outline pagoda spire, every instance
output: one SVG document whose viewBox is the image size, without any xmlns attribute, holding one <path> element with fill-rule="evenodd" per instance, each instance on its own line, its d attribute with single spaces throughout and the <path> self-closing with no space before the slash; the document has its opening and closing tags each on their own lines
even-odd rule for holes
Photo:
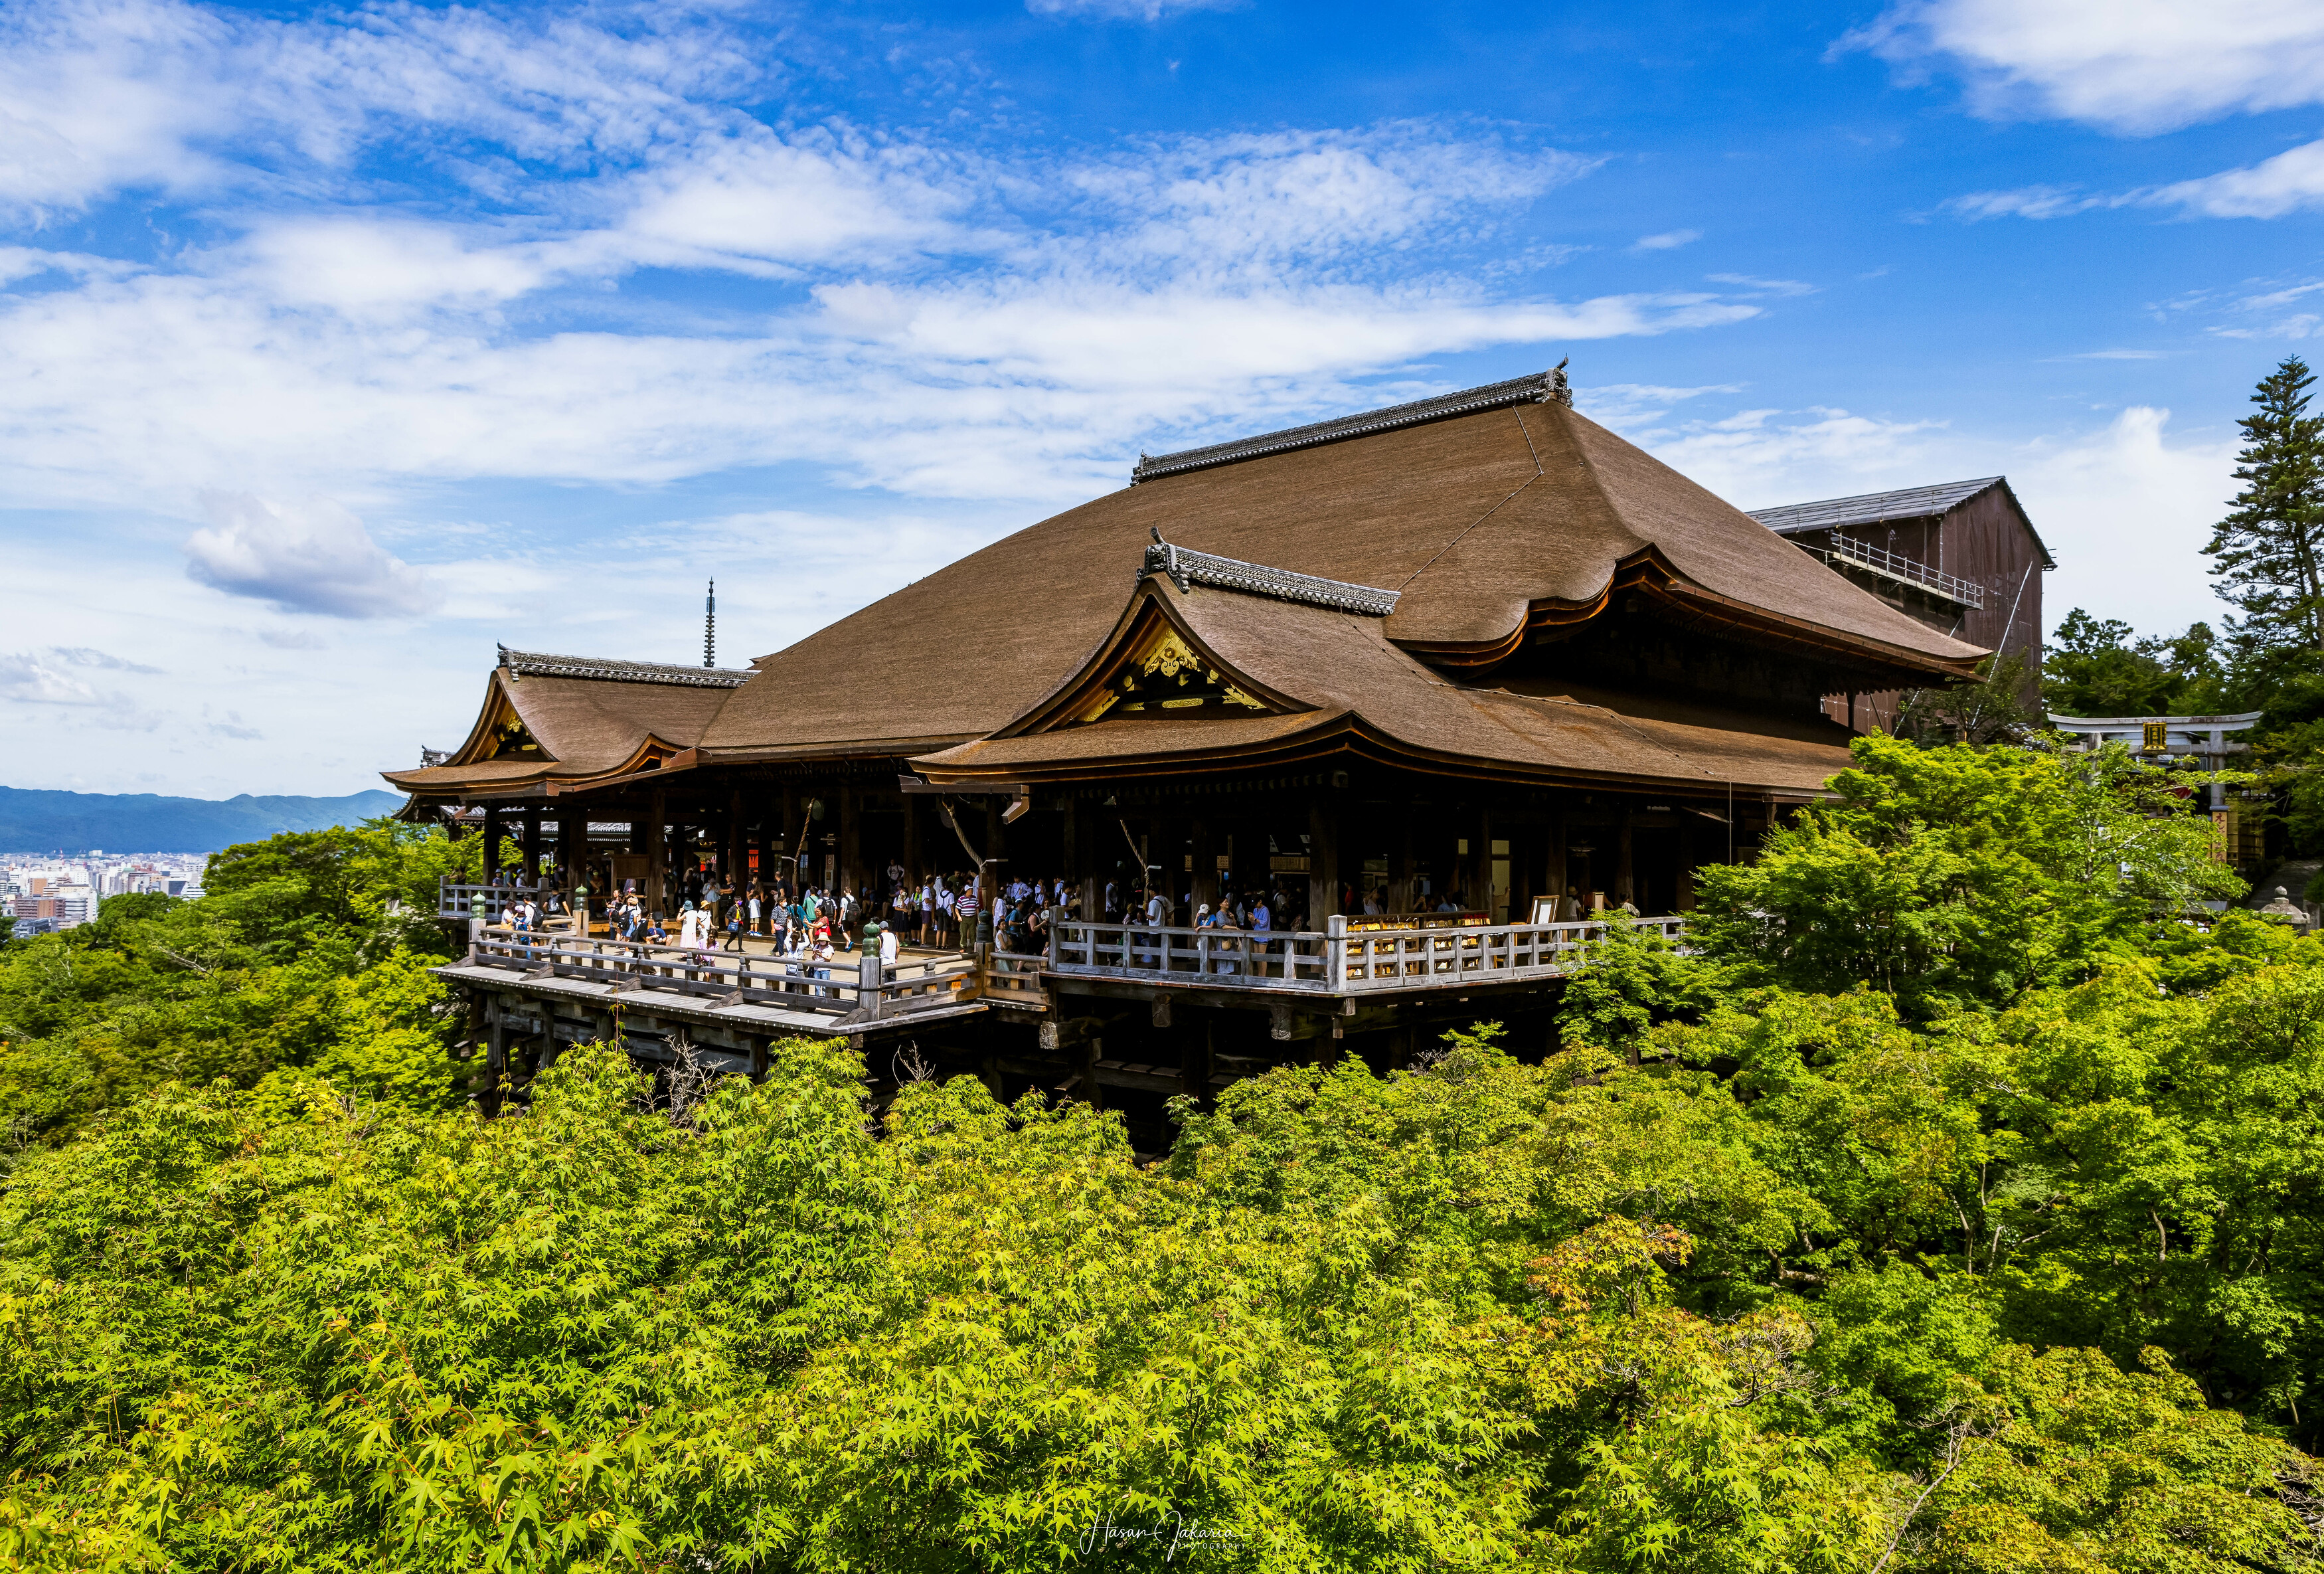
<svg viewBox="0 0 2324 1574">
<path fill-rule="evenodd" d="M 706 601 L 705 649 L 703 666 L 706 669 L 715 667 L 715 579 L 709 582 Z"/>
</svg>

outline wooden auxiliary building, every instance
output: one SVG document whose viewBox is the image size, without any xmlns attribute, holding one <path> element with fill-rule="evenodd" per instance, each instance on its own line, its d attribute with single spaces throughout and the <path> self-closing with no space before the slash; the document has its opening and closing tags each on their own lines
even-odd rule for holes
<svg viewBox="0 0 2324 1574">
<path fill-rule="evenodd" d="M 1145 1110 L 1269 1060 L 1351 1051 L 1389 1065 L 1446 1025 L 1499 1018 L 1532 1049 L 1597 907 L 1628 904 L 1674 931 L 1692 905 L 1694 871 L 1748 854 L 1773 815 L 1812 799 L 1848 755 L 1827 699 L 1956 681 L 1987 653 L 1864 586 L 1572 410 L 1561 371 L 1140 462 L 1127 486 L 1008 537 L 745 669 L 694 668 L 503 652 L 466 741 L 387 780 L 411 795 L 411 814 L 475 817 L 566 869 L 664 893 L 682 864 L 853 889 L 987 861 L 1002 878 L 1063 876 L 1080 896 L 1039 957 L 909 959 L 900 977 L 813 977 L 763 958 L 692 968 L 588 940 L 481 934 L 471 959 L 444 971 L 484 1004 L 480 1018 L 511 1062 L 619 1032 L 643 1056 L 679 1032 L 723 1065 L 762 1067 L 768 1041 L 796 1031 L 859 1036 L 881 1077 L 906 1042 L 937 1064 L 978 1069 L 1010 1097 L 1038 1085 Z M 1271 885 L 1285 907 L 1267 944 L 1190 926 L 1194 907 Z M 1168 926 L 1105 921 L 1104 889 L 1135 886 L 1148 870 L 1174 904 Z M 492 893 L 447 893 L 447 914 L 491 913 Z"/>
</svg>

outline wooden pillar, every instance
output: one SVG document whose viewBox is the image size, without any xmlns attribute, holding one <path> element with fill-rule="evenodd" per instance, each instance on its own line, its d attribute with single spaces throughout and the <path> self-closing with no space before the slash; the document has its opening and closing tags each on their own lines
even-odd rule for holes
<svg viewBox="0 0 2324 1574">
<path fill-rule="evenodd" d="M 1563 900 L 1571 883 L 1566 856 L 1566 819 L 1564 809 L 1561 806 L 1551 810 L 1547 830 L 1546 882 L 1547 893 Z"/>
<path fill-rule="evenodd" d="M 1609 904 L 1618 907 L 1626 902 L 1635 902 L 1633 877 L 1633 835 L 1630 810 L 1626 807 L 1621 812 L 1617 833 L 1617 846 L 1613 888 L 1609 894 Z"/>
<path fill-rule="evenodd" d="M 1475 880 L 1469 893 L 1469 905 L 1486 913 L 1488 922 L 1499 922 L 1500 917 L 1496 913 L 1493 881 L 1493 839 L 1495 833 L 1494 818 L 1489 808 L 1480 808 L 1474 819 L 1476 839 L 1472 843 Z"/>
<path fill-rule="evenodd" d="M 1413 822 L 1416 811 L 1407 809 L 1395 814 L 1396 824 L 1391 835 L 1388 893 L 1389 911 L 1406 914 L 1417 911 L 1419 905 L 1415 885 Z"/>
<path fill-rule="evenodd" d="M 657 785 L 650 792 L 644 849 L 648 861 L 643 903 L 649 915 L 669 912 L 666 886 L 668 869 L 667 810 L 666 789 Z"/>
<path fill-rule="evenodd" d="M 742 788 L 738 783 L 730 790 L 722 884 L 726 887 L 731 900 L 740 903 L 746 896 L 749 884 L 747 825 Z"/>
<path fill-rule="evenodd" d="M 800 849 L 801 829 L 798 817 L 800 811 L 793 784 L 785 781 L 780 790 L 779 820 L 775 838 L 776 846 L 774 877 L 782 883 L 795 903 L 805 884 L 801 863 L 788 860 L 804 859 Z"/>
<path fill-rule="evenodd" d="M 488 1033 L 484 1091 L 480 1102 L 486 1116 L 495 1115 L 500 1107 L 501 1095 L 500 1084 L 506 1071 L 506 1048 L 505 1029 L 497 1002 L 487 1006 Z"/>
<path fill-rule="evenodd" d="M 1001 817 L 1007 804 L 1000 796 L 984 797 L 984 826 L 979 851 L 988 862 L 985 872 L 988 875 L 982 893 L 984 898 L 980 912 L 980 925 L 989 921 L 998 892 L 1008 884 L 1011 869 L 1007 858 L 1006 828 Z"/>
<path fill-rule="evenodd" d="M 853 782 L 843 780 L 837 792 L 837 810 L 839 817 L 838 877 L 840 887 L 844 890 L 856 890 L 863 884 L 861 808 L 858 790 Z"/>
<path fill-rule="evenodd" d="M 1191 849 L 1194 866 L 1191 887 L 1194 906 L 1210 905 L 1215 909 L 1221 895 L 1212 822 L 1205 817 L 1193 819 L 1190 826 Z M 1186 921 L 1192 922 L 1191 912 Z"/>
<path fill-rule="evenodd" d="M 564 884 L 569 893 L 586 881 L 587 810 L 569 795 L 558 808 L 558 847 Z"/>
<path fill-rule="evenodd" d="M 542 812 L 538 807 L 530 807 L 523 811 L 522 834 L 522 846 L 525 862 L 524 879 L 527 884 L 537 883 L 540 877 L 541 846 Z"/>
<path fill-rule="evenodd" d="M 1308 843 L 1309 870 L 1309 895 L 1305 924 L 1309 930 L 1321 931 L 1324 919 L 1340 912 L 1339 900 L 1339 801 L 1323 788 L 1310 801 Z"/>
<path fill-rule="evenodd" d="M 1677 835 L 1678 851 L 1678 870 L 1674 900 L 1674 909 L 1682 913 L 1692 911 L 1696 903 L 1693 880 L 1695 832 L 1692 815 L 1682 810 Z"/>
<path fill-rule="evenodd" d="M 929 871 L 926 868 L 927 856 L 923 840 L 927 805 L 923 796 L 906 793 L 903 798 L 905 824 L 903 861 L 909 888 L 916 893 L 919 882 L 927 877 Z"/>
<path fill-rule="evenodd" d="M 1100 804 L 1068 796 L 1065 803 L 1065 838 L 1069 871 L 1080 893 L 1078 917 L 1084 921 L 1097 921 L 1104 915 L 1100 912 L 1103 883 L 1098 870 L 1097 849 L 1099 827 L 1103 811 Z"/>
<path fill-rule="evenodd" d="M 1199 1035 L 1192 1032 L 1180 1032 L 1181 1052 L 1181 1086 L 1183 1096 L 1208 1106 L 1214 1056 L 1215 1026 L 1210 1013 L 1205 1013 Z"/>
</svg>

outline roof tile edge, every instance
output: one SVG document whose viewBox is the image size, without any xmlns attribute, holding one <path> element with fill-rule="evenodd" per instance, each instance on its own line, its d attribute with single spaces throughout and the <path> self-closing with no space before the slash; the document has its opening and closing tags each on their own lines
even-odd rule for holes
<svg viewBox="0 0 2324 1574">
<path fill-rule="evenodd" d="M 1183 592 L 1196 585 L 1311 605 L 1371 616 L 1385 616 L 1392 612 L 1401 592 L 1329 579 L 1180 548 L 1163 540 L 1157 527 L 1137 577 L 1139 582 L 1149 577 L 1167 576 Z"/>
<path fill-rule="evenodd" d="M 535 676 L 704 688 L 738 689 L 754 674 L 751 670 L 719 669 L 513 651 L 503 645 L 499 647 L 499 666 L 520 677 Z"/>
<path fill-rule="evenodd" d="M 1563 361 L 1558 367 L 1541 373 L 1346 417 L 1159 456 L 1142 456 L 1131 474 L 1131 485 L 1172 475 L 1327 443 L 1451 417 L 1524 403 L 1572 403 Z"/>
</svg>

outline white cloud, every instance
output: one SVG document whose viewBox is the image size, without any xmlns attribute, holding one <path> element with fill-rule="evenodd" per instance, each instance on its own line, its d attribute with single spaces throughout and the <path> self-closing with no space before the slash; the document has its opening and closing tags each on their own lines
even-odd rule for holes
<svg viewBox="0 0 2324 1574">
<path fill-rule="evenodd" d="M 1709 282 L 1720 283 L 1766 295 L 1791 297 L 1815 293 L 1818 287 L 1800 281 L 1762 278 L 1730 273 L 1720 273 L 1705 275 Z"/>
<path fill-rule="evenodd" d="M 1907 0 L 1870 26 L 1848 35 L 1836 49 L 1863 48 L 1909 69 L 1942 60 L 1964 75 L 1972 108 L 1993 117 L 2037 116 L 2074 120 L 2119 133 L 2148 134 L 2223 116 L 2324 103 L 2324 10 L 2310 0 L 2212 0 L 2198 6 L 2182 0 Z"/>
<path fill-rule="evenodd" d="M 475 678 L 515 606 L 554 606 L 583 645 L 684 660 L 698 629 L 700 557 L 715 557 L 731 651 L 771 648 L 1058 504 L 1120 485 L 1133 452 L 1303 421 L 1442 388 L 1443 356 L 1501 351 L 1545 367 L 1575 339 L 1693 332 L 1763 311 L 1760 282 L 1664 292 L 1549 291 L 1543 270 L 1565 255 L 1541 198 L 1596 167 L 1517 129 L 1457 120 L 1059 146 L 960 111 L 908 133 L 812 118 L 761 23 L 726 10 L 377 6 L 292 14 L 151 0 L 21 0 L 0 15 L 0 199 L 33 227 L 102 209 L 88 236 L 131 236 L 120 258 L 23 244 L 1 251 L 0 338 L 0 466 L 16 509 L 55 508 L 81 529 L 25 528 L 10 551 L 15 646 L 203 653 L 182 676 L 133 679 L 46 655 L 6 681 L 82 698 L 21 707 L 28 755 L 61 759 L 88 724 L 166 716 L 133 766 L 212 795 L 263 784 L 344 792 L 472 712 Z M 836 516 L 679 517 L 653 540 L 617 541 L 607 516 L 634 517 L 644 488 L 788 465 Z M 308 618 L 269 629 L 185 583 L 187 574 L 230 594 L 320 616 L 381 617 L 363 636 L 383 671 L 359 707 L 316 705 Z M 499 510 L 513 518 L 434 520 L 425 570 L 361 521 Z M 255 744 L 225 730 L 297 714 L 301 750 L 251 780 Z M 543 523 L 542 490 L 498 481 L 597 486 L 574 520 Z M 83 595 L 92 560 L 111 569 L 101 606 Z M 225 681 L 242 716 L 201 712 Z M 828 482 L 897 493 L 851 503 Z"/>
<path fill-rule="evenodd" d="M 1578 389 L 1579 406 L 1740 507 L 1757 508 L 2004 473 L 2061 566 L 2043 583 L 2044 615 L 2052 624 L 2074 604 L 2102 609 L 2147 630 L 2181 628 L 2192 620 L 2219 616 L 2200 551 L 2236 487 L 2234 432 L 2176 440 L 2168 434 L 2169 411 L 2141 405 L 2121 411 L 2101 428 L 2015 442 L 1964 434 L 1941 422 L 1866 417 L 1836 411 L 1777 412 L 1764 409 L 1674 421 L 1671 408 L 1721 389 Z"/>
<path fill-rule="evenodd" d="M 2199 617 L 2217 618 L 2220 610 L 2210 597 L 2200 551 L 2233 495 L 2236 442 L 2232 433 L 2178 443 L 2168 440 L 2169 410 L 2134 405 L 2094 435 L 2031 444 L 2007 458 L 2009 479 L 2061 566 L 2045 586 L 2045 608 L 2052 623 L 2075 604 L 2100 610 L 2147 630 L 2175 629 Z"/>
<path fill-rule="evenodd" d="M 1026 0 L 1026 9 L 1037 15 L 1083 17 L 1109 20 L 1139 20 L 1153 23 L 1165 14 L 1193 11 L 1239 9 L 1244 0 Z"/>
<path fill-rule="evenodd" d="M 1692 229 L 1679 229 L 1640 236 L 1633 245 L 1631 251 L 1642 253 L 1674 249 L 1683 246 L 1702 238 L 1702 232 Z"/>
<path fill-rule="evenodd" d="M 334 217 L 265 224 L 244 243 L 260 287 L 269 298 L 286 304 L 325 307 L 346 316 L 359 317 L 417 307 L 492 305 L 526 293 L 543 283 L 549 273 L 535 247 L 472 243 L 473 237 L 454 226 L 359 217 Z"/>
<path fill-rule="evenodd" d="M 1434 123 L 1405 121 L 1353 130 L 1236 135 L 1141 144 L 1122 156 L 1079 162 L 1059 172 L 1057 184 L 1090 199 L 1104 226 L 1077 250 L 1085 266 L 1102 259 L 1167 265 L 1183 275 L 1250 273 L 1264 276 L 1294 259 L 1364 260 L 1371 247 L 1400 246 L 1452 227 L 1471 241 L 1490 225 L 1495 210 L 1513 210 L 1591 171 L 1598 162 L 1552 149 L 1515 149 L 1492 137 L 1466 134 Z M 1058 255 L 1058 240 L 1051 238 L 1030 260 Z"/>
<path fill-rule="evenodd" d="M 265 600 L 283 609 L 355 618 L 421 615 L 439 602 L 441 594 L 428 576 L 382 551 L 354 514 L 319 496 L 285 506 L 250 494 L 208 493 L 202 499 L 211 523 L 185 542 L 189 577 L 229 594 Z"/>
<path fill-rule="evenodd" d="M 1731 293 L 1689 292 L 1545 300 L 1458 267 L 1481 237 L 1591 162 L 1434 123 L 1396 122 L 1363 129 L 1159 142 L 1122 153 L 987 169 L 931 145 L 872 142 L 843 129 L 688 140 L 649 170 L 557 193 L 525 230 L 346 210 L 255 220 L 247 237 L 158 268 L 0 301 L 0 451 L 23 495 L 181 509 L 184 492 L 265 474 L 285 489 L 350 493 L 420 477 L 512 477 L 654 484 L 734 467 L 806 460 L 850 481 L 933 496 L 1072 496 L 1115 477 L 1130 442 L 1201 431 L 1220 419 L 1302 419 L 1370 399 L 1363 381 L 1445 352 L 1697 329 L 1749 319 L 1761 308 Z M 658 317 L 654 331 L 541 331 L 576 300 L 573 280 L 607 283 L 646 263 L 796 277 L 807 292 L 743 322 Z M 981 211 L 949 193 L 973 185 Z"/>
<path fill-rule="evenodd" d="M 874 146 L 860 137 L 826 132 L 797 134 L 788 141 L 753 127 L 705 143 L 632 180 L 627 194 L 633 204 L 613 235 L 579 237 L 575 250 L 604 254 L 634 263 L 764 272 L 772 266 L 846 261 L 860 266 L 902 253 L 956 242 L 951 219 L 965 204 L 957 181 L 947 190 L 940 160 L 926 150 L 905 145 Z"/>
<path fill-rule="evenodd" d="M 159 717 L 140 709 L 130 696 L 117 690 L 101 687 L 88 675 L 95 671 L 158 675 L 158 670 L 93 648 L 52 646 L 44 649 L 0 654 L 0 702 L 63 708 L 85 713 L 100 726 L 146 730 L 158 724 Z"/>
<path fill-rule="evenodd" d="M 2300 209 L 2324 207 L 2324 139 L 2298 146 L 2253 166 L 2163 186 L 2136 195 L 2134 199 L 2144 205 L 2177 207 L 2189 213 L 2209 217 L 2274 218 Z"/>
<path fill-rule="evenodd" d="M 1627 432 L 1637 431 L 1663 421 L 1675 405 L 1711 394 L 1734 394 L 1743 391 L 1743 384 L 1684 386 L 1622 384 L 1591 385 L 1574 389 L 1577 407 L 1602 426 Z"/>
<path fill-rule="evenodd" d="M 1940 209 L 1969 221 L 2011 217 L 2042 219 L 2070 216 L 2096 209 L 2135 207 L 2175 208 L 2187 217 L 2275 218 L 2302 209 L 2324 207 L 2324 140 L 2299 145 L 2257 164 L 2199 178 L 2114 194 L 2089 194 L 2073 188 L 2039 185 L 2006 190 L 1974 192 L 1947 200 Z"/>
</svg>

